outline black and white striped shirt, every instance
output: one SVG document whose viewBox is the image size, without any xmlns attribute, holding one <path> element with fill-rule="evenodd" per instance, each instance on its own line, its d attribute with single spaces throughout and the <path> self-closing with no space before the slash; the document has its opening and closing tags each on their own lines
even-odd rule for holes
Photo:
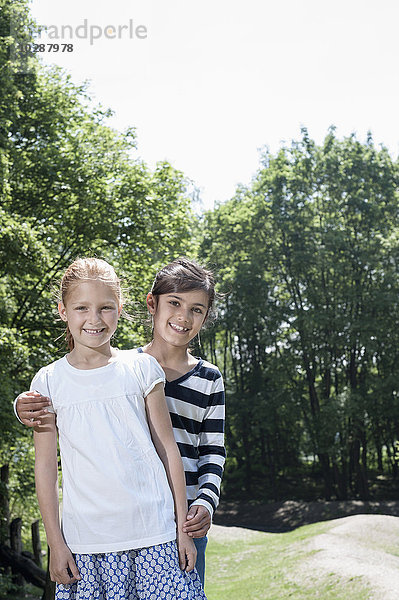
<svg viewBox="0 0 399 600">
<path fill-rule="evenodd" d="M 212 515 L 219 502 L 220 488 L 225 459 L 224 436 L 225 400 L 223 379 L 218 367 L 204 360 L 200 359 L 193 369 L 179 378 L 165 384 L 165 394 L 171 418 L 174 434 L 182 459 L 186 481 L 188 504 L 204 505 Z"/>
</svg>

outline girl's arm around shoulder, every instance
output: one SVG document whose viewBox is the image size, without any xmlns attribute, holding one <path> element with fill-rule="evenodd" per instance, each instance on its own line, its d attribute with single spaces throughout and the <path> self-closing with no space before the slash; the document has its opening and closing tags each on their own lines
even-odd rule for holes
<svg viewBox="0 0 399 600">
<path fill-rule="evenodd" d="M 22 424 L 28 427 L 33 427 L 41 423 L 40 418 L 47 413 L 51 402 L 49 398 L 35 391 L 26 391 L 18 395 L 13 404 L 14 412 L 15 416 Z"/>
<path fill-rule="evenodd" d="M 63 538 L 59 521 L 58 476 L 56 419 L 54 414 L 50 413 L 41 418 L 41 424 L 34 427 L 35 457 L 35 476 L 37 497 L 45 528 L 48 544 L 50 548 L 50 578 L 58 583 L 71 584 L 81 578 L 72 555 Z"/>
<path fill-rule="evenodd" d="M 48 381 L 49 374 L 53 365 L 52 364 L 41 368 L 34 377 L 31 384 L 30 390 L 19 394 L 15 400 L 13 406 L 15 415 L 21 423 L 28 427 L 34 427 L 40 425 L 42 416 L 49 412 L 54 412 L 50 407 L 51 403 L 49 396 Z"/>
<path fill-rule="evenodd" d="M 158 383 L 146 397 L 146 412 L 153 442 L 158 454 L 164 465 L 174 500 L 177 529 L 177 538 L 180 566 L 182 570 L 190 571 L 194 568 L 196 559 L 196 550 L 193 542 L 183 530 L 183 526 L 186 518 L 187 510 L 186 488 L 184 470 L 180 454 L 174 437 L 169 413 L 167 407 L 162 383 Z"/>
</svg>

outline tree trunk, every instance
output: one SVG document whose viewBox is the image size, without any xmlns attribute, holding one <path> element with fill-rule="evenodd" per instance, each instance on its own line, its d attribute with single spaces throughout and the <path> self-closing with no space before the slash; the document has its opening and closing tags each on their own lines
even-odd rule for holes
<svg viewBox="0 0 399 600">
<path fill-rule="evenodd" d="M 47 570 L 45 582 L 44 592 L 41 600 L 54 600 L 55 596 L 55 582 L 51 581 L 50 576 L 49 568 L 50 560 L 50 550 L 48 547 L 47 556 Z"/>
<path fill-rule="evenodd" d="M 393 439 L 391 443 L 392 444 L 393 454 L 394 459 L 392 465 L 392 471 L 393 479 L 396 479 L 398 471 L 398 462 L 396 458 L 397 450 L 396 443 Z"/>
<path fill-rule="evenodd" d="M 319 431 L 318 422 L 320 415 L 320 405 L 319 400 L 314 382 L 314 377 L 306 352 L 303 352 L 303 356 L 308 386 L 311 412 L 316 431 Z M 330 458 L 327 452 L 319 452 L 320 444 L 319 435 L 316 433 L 317 454 L 322 468 L 325 490 L 325 496 L 326 500 L 330 500 L 334 492 L 333 480 L 330 463 Z"/>
<path fill-rule="evenodd" d="M 364 468 L 360 461 L 360 452 L 361 444 L 360 439 L 356 438 L 353 442 L 353 460 L 355 479 L 355 493 L 359 495 L 362 500 L 369 500 L 369 492 L 367 478 Z"/>
<path fill-rule="evenodd" d="M 345 477 L 345 473 L 340 471 L 336 462 L 334 460 L 333 464 L 334 482 L 337 488 L 337 496 L 338 500 L 347 500 L 347 487 Z"/>
<path fill-rule="evenodd" d="M 274 501 L 278 501 L 278 494 L 276 482 L 276 470 L 273 452 L 270 442 L 269 436 L 267 434 L 266 439 L 267 451 L 269 471 L 270 475 L 270 485 L 272 492 L 272 494 Z"/>
<path fill-rule="evenodd" d="M 244 483 L 246 493 L 250 495 L 252 492 L 252 466 L 251 453 L 253 441 L 251 438 L 251 430 L 249 425 L 250 419 L 244 418 L 242 424 L 242 437 L 244 453 L 244 462 L 245 466 Z M 244 378 L 242 361 L 243 357 L 241 339 L 239 335 L 237 335 L 238 341 L 237 339 L 239 354 L 238 368 L 239 370 L 239 388 L 242 402 L 244 400 L 245 394 Z"/>
<path fill-rule="evenodd" d="M 320 453 L 319 451 L 318 456 L 322 469 L 324 481 L 325 490 L 324 494 L 327 501 L 331 500 L 331 498 L 334 492 L 334 488 L 332 478 L 329 455 L 326 453 Z"/>
<path fill-rule="evenodd" d="M 39 524 L 39 520 L 35 520 L 31 525 L 32 542 L 33 552 L 36 564 L 40 567 L 42 567 L 42 552 L 40 536 Z"/>
<path fill-rule="evenodd" d="M 22 551 L 22 540 L 21 536 L 22 522 L 22 518 L 16 518 L 11 522 L 10 527 L 10 542 L 11 548 L 17 555 L 21 555 Z M 13 579 L 12 577 L 13 583 L 19 586 L 24 586 L 24 579 L 19 569 L 12 567 Z"/>
<path fill-rule="evenodd" d="M 379 438 L 376 438 L 376 442 L 377 460 L 378 469 L 380 473 L 383 473 L 383 456 L 381 443 Z"/>
<path fill-rule="evenodd" d="M 8 490 L 9 474 L 9 466 L 10 465 L 6 464 L 1 467 L 0 474 L 0 543 L 9 543 L 9 523 L 10 519 L 9 502 Z"/>
</svg>

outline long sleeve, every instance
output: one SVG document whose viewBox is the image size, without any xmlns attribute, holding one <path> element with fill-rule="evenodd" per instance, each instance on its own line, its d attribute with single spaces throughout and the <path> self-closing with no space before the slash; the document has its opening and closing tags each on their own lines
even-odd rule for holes
<svg viewBox="0 0 399 600">
<path fill-rule="evenodd" d="M 226 454 L 224 443 L 225 399 L 223 380 L 221 375 L 218 371 L 219 377 L 213 381 L 209 395 L 208 405 L 202 422 L 199 436 L 198 481 L 199 487 L 197 496 L 192 504 L 205 506 L 212 516 L 219 503 L 221 482 L 222 478 Z"/>
</svg>

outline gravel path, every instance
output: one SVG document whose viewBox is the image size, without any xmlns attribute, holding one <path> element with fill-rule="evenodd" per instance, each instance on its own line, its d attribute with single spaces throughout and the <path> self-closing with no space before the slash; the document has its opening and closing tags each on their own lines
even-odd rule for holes
<svg viewBox="0 0 399 600">
<path fill-rule="evenodd" d="M 256 538 L 258 536 L 265 536 L 265 533 L 258 531 L 241 527 L 227 526 L 222 526 L 213 524 L 208 534 L 209 539 L 214 539 L 219 542 L 239 540 L 247 540 Z"/>
<path fill-rule="evenodd" d="M 322 577 L 329 574 L 334 573 L 341 579 L 346 580 L 357 577 L 362 578 L 369 586 L 371 590 L 370 600 L 398 600 L 399 596 L 399 517 L 384 515 L 374 515 L 366 514 L 346 517 L 330 521 L 331 527 L 328 532 L 315 536 L 300 549 L 313 554 L 301 563 L 296 578 L 314 578 L 318 576 Z M 257 536 L 263 536 L 265 533 L 238 527 L 229 527 L 213 525 L 210 531 L 210 538 L 220 541 L 240 539 L 252 539 Z"/>
<path fill-rule="evenodd" d="M 399 517 L 383 515 L 356 515 L 330 521 L 335 525 L 327 532 L 314 537 L 305 549 L 317 552 L 301 565 L 301 572 L 314 576 L 316 571 L 323 573 L 336 573 L 340 578 L 347 579 L 355 577 L 360 577 L 368 583 L 372 591 L 369 600 L 397 600 L 399 596 Z"/>
</svg>

